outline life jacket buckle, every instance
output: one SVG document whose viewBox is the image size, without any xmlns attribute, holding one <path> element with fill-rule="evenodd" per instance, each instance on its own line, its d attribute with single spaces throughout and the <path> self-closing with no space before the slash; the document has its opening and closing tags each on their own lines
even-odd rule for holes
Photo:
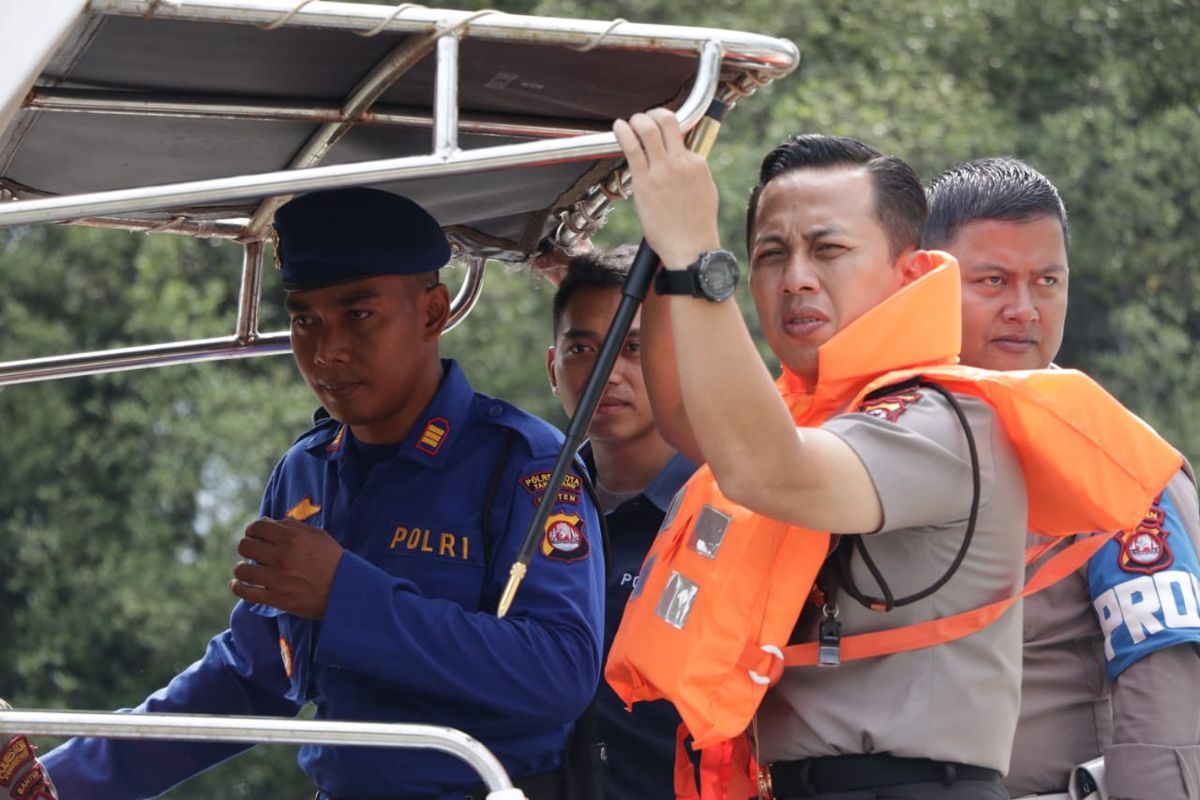
<svg viewBox="0 0 1200 800">
<path fill-rule="evenodd" d="M 772 685 L 777 682 L 782 675 L 784 654 L 780 648 L 773 645 L 768 644 L 760 646 L 762 650 L 774 658 L 767 673 L 769 674 L 764 676 L 753 670 L 749 670 L 749 677 L 755 684 L 762 685 Z"/>
</svg>

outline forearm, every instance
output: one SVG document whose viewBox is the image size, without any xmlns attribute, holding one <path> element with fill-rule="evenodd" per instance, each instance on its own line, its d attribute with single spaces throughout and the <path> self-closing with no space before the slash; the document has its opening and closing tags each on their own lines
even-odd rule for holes
<svg viewBox="0 0 1200 800">
<path fill-rule="evenodd" d="M 731 303 L 714 304 L 690 297 L 662 298 L 669 307 L 670 336 L 674 342 L 674 375 L 700 454 L 713 470 L 725 494 L 736 493 L 740 483 L 766 485 L 799 456 L 800 443 L 794 424 L 754 346 L 737 306 Z"/>
<path fill-rule="evenodd" d="M 283 697 L 286 687 L 274 634 L 274 620 L 257 617 L 240 604 L 231 623 L 233 628 L 212 639 L 203 658 L 173 679 L 167 686 L 151 695 L 130 713 L 188 713 L 293 716 L 300 708 Z M 73 739 L 47 755 L 44 762 L 64 798 L 111 800 L 157 796 L 170 787 L 244 751 L 249 745 L 111 739 L 87 737 Z"/>
<path fill-rule="evenodd" d="M 642 323 L 643 373 L 656 424 L 663 439 L 694 463 L 702 463 L 704 459 L 697 442 L 680 392 L 679 377 L 676 367 L 675 349 L 671 333 L 670 306 L 668 298 L 657 296 L 652 290 L 644 301 Z"/>
<path fill-rule="evenodd" d="M 675 369 L 683 408 L 703 460 L 712 468 L 722 490 L 730 499 L 757 512 L 806 527 L 835 532 L 860 533 L 876 530 L 883 516 L 870 477 L 855 453 L 835 436 L 807 430 L 799 434 L 755 348 L 736 305 L 673 295 L 669 300 L 669 332 L 674 343 Z M 684 269 L 704 252 L 719 248 L 716 188 L 704 159 L 687 149 L 673 114 L 657 109 L 613 126 L 631 169 L 638 215 L 647 239 L 667 269 Z"/>
<path fill-rule="evenodd" d="M 1194 800 L 1200 795 L 1200 719 L 1194 699 L 1200 676 L 1200 655 L 1193 644 L 1181 644 L 1153 652 L 1134 663 L 1121 674 L 1113 685 L 1113 744 L 1105 750 L 1108 796 L 1116 800 Z"/>
<path fill-rule="evenodd" d="M 317 662 L 379 677 L 412 692 L 440 696 L 533 720 L 565 724 L 576 717 L 588 703 L 599 679 L 601 646 L 584 613 L 553 591 L 545 591 L 532 576 L 523 584 L 516 604 L 504 619 L 479 611 L 468 611 L 456 603 L 422 596 L 412 583 L 389 575 L 354 554 L 346 553 L 338 573 L 315 656 Z"/>
</svg>

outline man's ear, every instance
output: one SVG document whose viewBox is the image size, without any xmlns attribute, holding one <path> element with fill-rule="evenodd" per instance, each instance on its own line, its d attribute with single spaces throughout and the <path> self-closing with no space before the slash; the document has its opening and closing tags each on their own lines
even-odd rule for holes
<svg viewBox="0 0 1200 800">
<path fill-rule="evenodd" d="M 908 285 L 933 270 L 936 266 L 936 262 L 929 251 L 915 248 L 903 252 L 898 261 L 902 286 Z"/>
<path fill-rule="evenodd" d="M 559 393 L 554 367 L 556 349 L 552 344 L 547 350 L 547 356 L 546 365 L 549 384 L 551 388 L 552 393 L 556 395 Z"/>
<path fill-rule="evenodd" d="M 426 288 L 422 295 L 421 310 L 424 317 L 424 325 L 425 337 L 427 341 L 437 339 L 446 327 L 449 317 L 451 304 L 448 290 L 445 284 L 439 282 L 437 285 Z"/>
</svg>

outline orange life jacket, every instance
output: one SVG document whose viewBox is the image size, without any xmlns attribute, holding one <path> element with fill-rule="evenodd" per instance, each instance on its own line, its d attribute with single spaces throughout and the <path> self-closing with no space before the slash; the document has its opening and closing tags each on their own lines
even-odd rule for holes
<svg viewBox="0 0 1200 800">
<path fill-rule="evenodd" d="M 1182 464 L 1180 454 L 1085 375 L 1071 369 L 1002 373 L 955 366 L 960 345 L 960 278 L 956 260 L 945 254 L 935 254 L 941 264 L 840 331 L 819 350 L 819 384 L 809 393 L 795 375 L 786 372 L 777 384 L 798 426 L 817 426 L 834 415 L 855 409 L 874 391 L 921 375 L 958 394 L 979 397 L 992 406 L 1020 457 L 1029 498 L 1029 531 L 1057 538 L 1088 530 L 1114 531 L 1137 524 L 1152 500 Z M 664 698 L 675 704 L 698 749 L 709 747 L 744 733 L 769 685 L 779 678 L 785 665 L 816 664 L 817 643 L 785 646 L 829 549 L 830 535 L 763 517 L 725 499 L 707 466 L 702 466 L 677 496 L 647 557 L 610 652 L 604 677 L 626 703 Z M 971 634 L 1000 616 L 1017 598 L 1009 597 L 976 611 L 900 628 L 842 638 L 842 661 L 931 646 Z M 1090 537 L 1057 554 L 1029 584 L 1027 591 L 1037 590 L 1081 565 L 1108 537 Z"/>
</svg>

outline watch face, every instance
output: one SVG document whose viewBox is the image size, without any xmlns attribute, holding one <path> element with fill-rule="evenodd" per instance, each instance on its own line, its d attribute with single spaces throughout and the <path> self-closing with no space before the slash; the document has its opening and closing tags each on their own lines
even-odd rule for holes
<svg viewBox="0 0 1200 800">
<path fill-rule="evenodd" d="M 698 279 L 702 290 L 707 297 L 716 301 L 724 300 L 733 295 L 737 287 L 739 274 L 736 258 L 732 254 L 722 250 L 717 250 L 709 253 L 699 266 L 698 273 Z"/>
</svg>

